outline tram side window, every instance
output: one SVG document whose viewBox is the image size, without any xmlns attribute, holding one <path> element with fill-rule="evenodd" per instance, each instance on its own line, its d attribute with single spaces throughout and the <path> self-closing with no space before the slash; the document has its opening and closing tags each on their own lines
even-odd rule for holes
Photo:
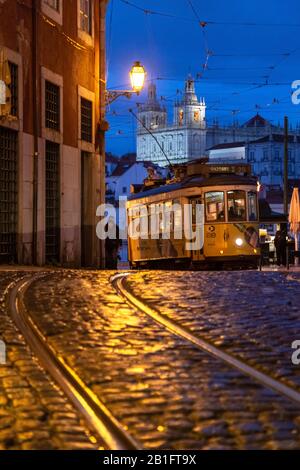
<svg viewBox="0 0 300 470">
<path fill-rule="evenodd" d="M 248 205 L 249 221 L 257 221 L 258 219 L 257 200 L 257 193 L 253 192 L 249 192 L 248 195 Z"/>
<path fill-rule="evenodd" d="M 161 214 L 161 209 L 160 204 L 150 204 L 149 209 L 149 227 L 151 235 L 151 239 L 155 239 L 159 237 L 161 226 L 161 217 L 160 212 Z"/>
<path fill-rule="evenodd" d="M 222 192 L 209 192 L 205 194 L 206 208 L 206 221 L 209 222 L 222 222 L 225 220 L 224 205 L 224 193 Z"/>
<path fill-rule="evenodd" d="M 245 191 L 235 190 L 231 191 L 228 191 L 227 195 L 228 203 L 228 220 L 229 222 L 240 221 L 245 221 L 246 219 L 246 202 Z"/>
<path fill-rule="evenodd" d="M 162 212 L 161 217 L 160 228 L 161 226 L 161 231 L 165 238 L 169 239 L 172 230 L 173 228 L 173 218 L 172 205 L 172 201 L 167 201 L 161 205 Z"/>
<path fill-rule="evenodd" d="M 149 226 L 148 213 L 148 207 L 146 206 L 142 206 L 140 209 L 140 234 L 142 239 L 148 239 Z"/>
<path fill-rule="evenodd" d="M 128 214 L 128 221 L 130 225 L 129 232 L 130 238 L 135 239 L 148 239 L 148 213 L 147 206 L 142 206 L 138 207 L 133 207 L 129 209 Z"/>
<path fill-rule="evenodd" d="M 179 199 L 177 199 L 173 201 L 173 221 L 174 239 L 182 239 L 183 227 L 183 212 L 181 203 Z"/>
</svg>

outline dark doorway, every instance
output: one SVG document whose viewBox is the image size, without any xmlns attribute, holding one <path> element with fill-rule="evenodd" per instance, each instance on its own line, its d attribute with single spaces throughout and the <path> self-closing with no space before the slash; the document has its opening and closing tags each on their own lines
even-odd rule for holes
<svg viewBox="0 0 300 470">
<path fill-rule="evenodd" d="M 60 145 L 46 140 L 46 262 L 52 264 L 59 263 L 60 259 L 60 167 Z"/>
<path fill-rule="evenodd" d="M 18 132 L 11 130 L 0 126 L 0 263 L 9 263 L 17 261 L 17 227 L 18 205 Z"/>
<path fill-rule="evenodd" d="M 90 219 L 91 215 L 92 191 L 92 181 L 93 179 L 91 173 L 92 161 L 92 154 L 88 152 L 82 151 L 81 154 L 81 266 L 86 267 L 92 266 L 92 235 L 93 225 Z"/>
</svg>

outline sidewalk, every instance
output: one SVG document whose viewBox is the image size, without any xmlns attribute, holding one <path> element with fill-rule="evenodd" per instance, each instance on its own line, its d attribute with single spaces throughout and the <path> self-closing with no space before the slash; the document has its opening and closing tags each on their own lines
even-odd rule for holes
<svg viewBox="0 0 300 470">
<path fill-rule="evenodd" d="M 262 267 L 262 271 L 278 272 L 300 272 L 300 266 L 298 266 L 290 265 L 288 270 L 286 267 L 282 266 L 270 265 L 272 266 L 264 266 Z"/>
<path fill-rule="evenodd" d="M 43 267 L 28 265 L 19 265 L 16 264 L 12 265 L 0 265 L 0 271 L 3 272 L 11 272 L 9 271 L 16 272 L 37 272 L 54 271 L 61 270 L 64 268 L 59 267 L 43 266 Z"/>
</svg>

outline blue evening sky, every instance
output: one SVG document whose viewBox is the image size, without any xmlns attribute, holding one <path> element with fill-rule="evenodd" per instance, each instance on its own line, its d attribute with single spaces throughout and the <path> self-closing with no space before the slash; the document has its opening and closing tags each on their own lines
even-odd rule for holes
<svg viewBox="0 0 300 470">
<path fill-rule="evenodd" d="M 275 124 L 283 120 L 284 115 L 288 115 L 292 124 L 300 123 L 300 107 L 291 103 L 291 83 L 295 80 L 300 80 L 300 6 L 299 0 L 132 0 L 110 0 L 107 17 L 107 40 L 108 88 L 129 88 L 128 71 L 134 61 L 140 60 L 147 70 L 147 80 L 156 80 L 158 95 L 169 110 L 169 120 L 172 120 L 172 106 L 174 99 L 179 98 L 186 77 L 189 73 L 198 78 L 196 86 L 198 95 L 206 98 L 208 122 L 218 118 L 220 124 L 230 124 L 237 119 L 242 123 L 258 112 Z M 129 101 L 123 97 L 109 107 L 107 115 L 111 128 L 107 135 L 107 150 L 120 155 L 135 150 L 135 121 L 128 111 L 129 107 L 136 108 L 136 103 L 145 101 L 145 92 Z M 133 6 L 165 14 L 161 15 L 144 12 Z M 201 27 L 198 20 L 208 22 L 205 28 Z"/>
</svg>

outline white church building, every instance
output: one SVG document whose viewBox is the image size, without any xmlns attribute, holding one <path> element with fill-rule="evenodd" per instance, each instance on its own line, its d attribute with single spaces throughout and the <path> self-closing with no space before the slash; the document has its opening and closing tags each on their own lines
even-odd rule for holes
<svg viewBox="0 0 300 470">
<path fill-rule="evenodd" d="M 196 158 L 204 154 L 206 147 L 206 107 L 204 99 L 198 100 L 195 90 L 195 84 L 193 79 L 189 78 L 186 82 L 185 87 L 185 91 L 182 101 L 175 103 L 174 112 L 173 123 L 169 125 L 166 110 L 159 102 L 156 93 L 156 84 L 150 83 L 148 91 L 148 99 L 146 103 L 139 106 L 138 115 L 141 122 L 138 124 L 137 139 L 137 160 L 142 161 L 149 160 L 162 166 L 166 166 L 168 163 L 165 156 L 164 151 L 172 164 L 187 162 L 187 160 Z M 153 136 L 144 128 L 151 130 Z M 156 142 L 155 137 L 159 143 Z"/>
<path fill-rule="evenodd" d="M 138 113 L 139 121 L 137 131 L 137 161 L 150 161 L 161 166 L 167 166 L 169 161 L 173 164 L 181 163 L 201 157 L 208 156 L 212 147 L 222 144 L 245 143 L 276 133 L 283 134 L 283 127 L 273 125 L 258 114 L 242 125 L 236 122 L 228 126 L 220 126 L 216 120 L 208 123 L 206 117 L 206 108 L 205 99 L 196 97 L 195 82 L 192 77 L 188 77 L 185 83 L 185 88 L 181 100 L 174 103 L 173 122 L 169 123 L 166 109 L 157 98 L 156 86 L 153 82 L 149 84 L 147 102 L 138 106 Z M 299 130 L 289 131 L 294 135 L 299 135 Z M 228 145 L 232 148 L 236 146 Z"/>
</svg>

